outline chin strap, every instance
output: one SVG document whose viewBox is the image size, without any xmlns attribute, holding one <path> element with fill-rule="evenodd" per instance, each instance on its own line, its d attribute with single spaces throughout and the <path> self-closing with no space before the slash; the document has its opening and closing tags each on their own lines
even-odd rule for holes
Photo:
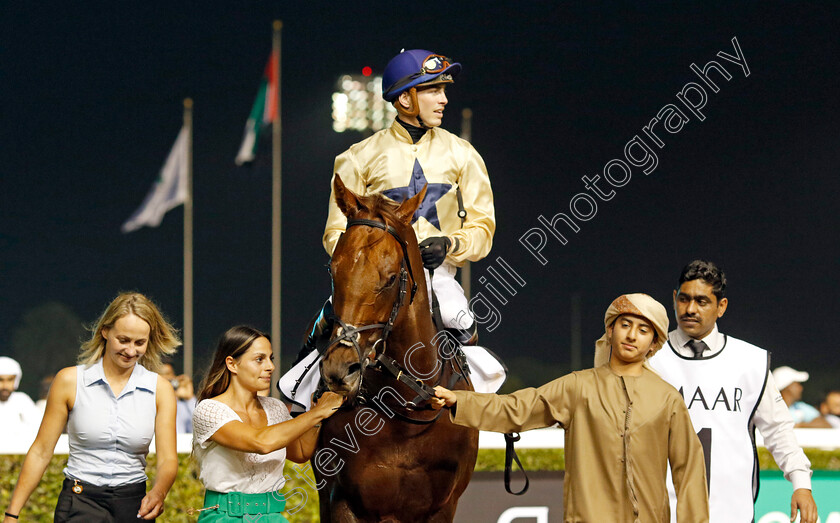
<svg viewBox="0 0 840 523">
<path fill-rule="evenodd" d="M 431 129 L 431 127 L 427 126 L 419 116 L 419 106 L 417 98 L 417 89 L 413 87 L 407 91 L 409 94 L 411 105 L 411 109 L 405 109 L 397 100 L 394 105 L 399 114 L 408 118 L 416 118 L 422 129 Z"/>
<path fill-rule="evenodd" d="M 398 100 L 394 104 L 399 114 L 412 118 L 419 116 L 419 105 L 417 99 L 417 92 L 414 86 L 407 91 L 409 95 L 410 99 L 410 108 L 406 109 Z"/>
</svg>

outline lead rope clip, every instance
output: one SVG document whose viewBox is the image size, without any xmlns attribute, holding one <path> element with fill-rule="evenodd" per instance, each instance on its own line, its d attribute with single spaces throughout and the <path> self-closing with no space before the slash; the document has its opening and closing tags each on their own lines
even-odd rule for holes
<svg viewBox="0 0 840 523">
<path fill-rule="evenodd" d="M 218 509 L 221 505 L 217 504 L 216 505 L 199 509 L 194 509 L 196 508 L 191 507 L 186 510 L 187 514 L 192 516 L 203 511 L 208 510 Z"/>
</svg>

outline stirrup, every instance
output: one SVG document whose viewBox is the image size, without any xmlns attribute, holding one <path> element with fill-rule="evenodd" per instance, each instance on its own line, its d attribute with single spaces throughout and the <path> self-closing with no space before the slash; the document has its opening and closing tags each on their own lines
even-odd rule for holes
<svg viewBox="0 0 840 523">
<path fill-rule="evenodd" d="M 476 324 L 474 322 L 473 326 L 468 329 L 447 328 L 445 329 L 452 337 L 457 342 L 463 346 L 473 346 L 477 344 L 478 338 L 478 332 Z"/>
</svg>

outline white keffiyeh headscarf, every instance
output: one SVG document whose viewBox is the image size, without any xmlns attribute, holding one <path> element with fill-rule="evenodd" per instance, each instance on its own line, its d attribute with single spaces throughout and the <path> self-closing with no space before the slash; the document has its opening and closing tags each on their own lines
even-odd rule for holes
<svg viewBox="0 0 840 523">
<path fill-rule="evenodd" d="M 8 357 L 2 356 L 0 359 L 0 375 L 16 375 L 14 389 L 18 389 L 22 374 L 21 367 L 17 361 Z"/>
</svg>

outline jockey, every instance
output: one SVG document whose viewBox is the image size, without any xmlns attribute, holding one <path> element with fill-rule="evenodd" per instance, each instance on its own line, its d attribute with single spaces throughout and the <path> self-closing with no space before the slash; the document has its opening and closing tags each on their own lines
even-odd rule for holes
<svg viewBox="0 0 840 523">
<path fill-rule="evenodd" d="M 446 88 L 461 70 L 461 65 L 431 51 L 415 49 L 401 52 L 388 63 L 383 74 L 383 98 L 394 105 L 399 115 L 391 126 L 352 146 L 336 158 L 334 170 L 350 190 L 360 196 L 380 192 L 399 203 L 415 195 L 428 183 L 426 197 L 414 217 L 413 226 L 419 242 L 428 286 L 438 298 L 442 325 L 463 343 L 475 342 L 475 325 L 463 290 L 455 278 L 456 270 L 467 261 L 479 261 L 489 253 L 495 228 L 493 194 L 484 161 L 471 144 L 441 128 L 443 112 L 448 102 Z M 495 392 L 504 380 L 504 367 L 485 350 L 479 347 L 465 347 L 476 390 Z M 328 216 L 323 238 L 324 249 L 331 255 L 340 236 L 345 231 L 346 219 L 337 206 L 331 191 Z M 315 347 L 322 334 L 328 336 L 332 326 L 328 319 L 331 305 L 328 301 L 316 320 L 298 359 L 315 361 L 315 356 L 306 357 Z M 295 402 L 308 405 L 309 399 L 297 391 L 295 399 L 288 395 L 299 374 L 293 368 L 278 384 L 284 394 Z"/>
</svg>

